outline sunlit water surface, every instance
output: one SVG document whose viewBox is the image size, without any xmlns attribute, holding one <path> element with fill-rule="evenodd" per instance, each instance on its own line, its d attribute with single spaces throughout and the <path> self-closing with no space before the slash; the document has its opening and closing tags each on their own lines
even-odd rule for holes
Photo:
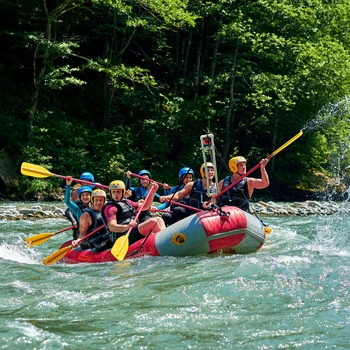
<svg viewBox="0 0 350 350">
<path fill-rule="evenodd" d="M 244 349 L 350 349 L 350 219 L 346 210 L 330 216 L 271 218 L 262 218 L 273 229 L 264 247 L 258 252 L 250 255 L 181 257 L 147 257 L 113 263 L 68 265 L 58 263 L 50 266 L 42 266 L 42 259 L 57 250 L 60 244 L 70 238 L 70 232 L 63 232 L 31 250 L 24 246 L 23 239 L 39 233 L 57 231 L 70 225 L 63 219 L 49 219 L 34 221 L 1 221 L 0 250 L 1 274 L 0 304 L 1 349 Z"/>
</svg>

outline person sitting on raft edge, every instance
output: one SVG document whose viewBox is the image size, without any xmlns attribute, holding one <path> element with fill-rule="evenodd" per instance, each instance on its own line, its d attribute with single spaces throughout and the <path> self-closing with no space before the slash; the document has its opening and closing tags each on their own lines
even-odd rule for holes
<svg viewBox="0 0 350 350">
<path fill-rule="evenodd" d="M 182 199 L 188 196 L 187 202 L 188 206 L 189 206 L 203 210 L 208 208 L 210 204 L 211 197 L 207 196 L 207 182 L 205 170 L 206 166 L 208 171 L 209 185 L 209 193 L 215 194 L 217 190 L 216 185 L 217 184 L 213 181 L 215 176 L 214 167 L 213 163 L 209 162 L 201 164 L 200 170 L 201 178 L 187 183 L 184 188 L 177 192 L 173 195 L 162 196 L 160 199 L 162 203 L 169 200 L 177 202 Z M 171 221 L 171 225 L 182 219 L 196 212 L 191 209 L 179 206 L 176 206 L 173 210 Z"/>
<path fill-rule="evenodd" d="M 111 248 L 117 239 L 127 233 L 130 227 L 133 227 L 129 235 L 129 243 L 130 245 L 151 233 L 157 233 L 165 228 L 165 223 L 161 217 L 152 217 L 141 223 L 134 220 L 138 210 L 144 203 L 130 201 L 123 196 L 125 196 L 126 188 L 124 182 L 120 180 L 114 180 L 109 185 L 110 197 L 112 198 L 106 203 L 102 209 L 102 216 L 107 232 L 105 236 L 105 240 L 97 250 L 103 250 Z M 148 210 L 152 203 L 155 196 L 148 196 L 144 205 L 143 210 Z M 150 184 L 158 189 L 158 185 L 153 182 Z"/>
<path fill-rule="evenodd" d="M 72 241 L 72 246 L 75 248 L 79 246 L 83 249 L 92 249 L 96 247 L 98 242 L 106 231 L 103 222 L 101 215 L 101 210 L 106 201 L 106 194 L 104 190 L 100 189 L 95 189 L 97 190 L 92 191 L 91 197 L 92 207 L 85 209 L 83 213 L 80 218 L 79 229 L 79 237 L 75 240 Z M 91 232 L 95 230 L 100 227 L 102 228 L 85 241 L 80 244 L 81 239 Z"/>
</svg>

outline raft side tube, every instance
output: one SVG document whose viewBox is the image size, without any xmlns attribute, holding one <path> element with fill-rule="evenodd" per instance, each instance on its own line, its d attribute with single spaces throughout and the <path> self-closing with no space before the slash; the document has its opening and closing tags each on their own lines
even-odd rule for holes
<svg viewBox="0 0 350 350">
<path fill-rule="evenodd" d="M 176 256 L 195 255 L 206 253 L 210 250 L 207 238 L 206 233 L 198 217 L 199 213 L 197 213 L 185 218 L 161 231 L 156 235 L 155 240 L 156 247 L 160 255 Z"/>
</svg>

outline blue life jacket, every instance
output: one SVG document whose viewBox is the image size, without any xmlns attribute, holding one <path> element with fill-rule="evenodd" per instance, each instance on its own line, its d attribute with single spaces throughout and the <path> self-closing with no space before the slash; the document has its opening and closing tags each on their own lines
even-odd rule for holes
<svg viewBox="0 0 350 350">
<path fill-rule="evenodd" d="M 202 209 L 202 203 L 209 201 L 212 198 L 207 195 L 207 190 L 203 187 L 202 183 L 202 179 L 197 179 L 193 184 L 192 191 L 188 199 L 188 205 L 197 208 Z M 216 185 L 214 182 L 213 184 L 210 188 L 209 193 L 214 194 L 216 193 Z"/>
</svg>

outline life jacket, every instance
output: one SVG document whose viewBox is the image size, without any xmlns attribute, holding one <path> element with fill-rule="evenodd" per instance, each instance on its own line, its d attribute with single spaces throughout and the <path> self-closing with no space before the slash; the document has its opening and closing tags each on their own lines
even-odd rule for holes
<svg viewBox="0 0 350 350">
<path fill-rule="evenodd" d="M 83 211 L 86 212 L 90 215 L 90 216 L 92 220 L 92 223 L 90 227 L 89 228 L 88 233 L 89 233 L 101 226 L 104 225 L 101 212 L 92 209 L 92 208 L 88 208 Z M 102 228 L 98 233 L 103 232 Z"/>
<path fill-rule="evenodd" d="M 202 203 L 209 201 L 212 198 L 207 195 L 207 190 L 203 187 L 202 183 L 202 179 L 197 179 L 193 184 L 191 193 L 188 199 L 188 205 L 197 208 L 202 209 Z M 210 188 L 209 192 L 212 194 L 216 194 L 216 185 L 214 182 L 213 184 Z"/>
<path fill-rule="evenodd" d="M 149 188 L 144 188 L 146 187 L 138 186 L 140 187 L 135 187 L 131 188 L 133 194 L 130 198 L 130 200 L 137 202 L 140 200 L 145 199 L 149 192 Z M 139 218 L 139 222 L 141 223 L 147 220 L 152 217 L 152 216 L 149 210 L 146 210 L 141 212 Z M 154 200 L 160 202 L 160 195 L 157 193 L 155 193 L 154 198 Z"/>
<path fill-rule="evenodd" d="M 178 207 L 179 206 L 175 204 L 178 203 L 189 205 L 190 195 L 189 195 L 182 198 L 175 203 L 172 203 L 170 207 L 170 210 L 172 210 L 176 207 Z M 173 194 L 175 191 L 175 193 L 183 189 L 184 187 L 184 185 L 182 185 L 178 187 L 178 190 L 176 185 L 171 190 L 170 194 Z"/>
<path fill-rule="evenodd" d="M 122 200 L 117 202 L 118 201 L 111 200 L 106 203 L 102 208 L 101 213 L 102 219 L 108 231 L 108 223 L 104 213 L 104 209 L 109 205 L 114 205 L 117 209 L 117 215 L 116 220 L 118 224 L 128 224 L 136 215 L 136 211 L 135 209 L 127 199 L 123 198 Z"/>
<path fill-rule="evenodd" d="M 137 187 L 132 188 L 132 193 L 133 193 L 131 197 L 130 196 L 130 200 L 137 202 L 142 199 L 145 199 L 149 191 L 149 189 L 141 186 Z"/>
<path fill-rule="evenodd" d="M 136 215 L 136 211 L 131 204 L 127 199 L 123 198 L 122 200 L 118 202 L 113 200 L 109 200 L 101 209 L 101 217 L 106 229 L 105 233 L 93 242 L 93 246 L 89 246 L 96 251 L 101 251 L 106 250 L 112 248 L 116 240 L 128 231 L 120 232 L 111 232 L 108 228 L 108 224 L 107 219 L 104 213 L 105 208 L 109 205 L 114 205 L 117 209 L 117 215 L 116 219 L 119 224 L 128 224 Z"/>
<path fill-rule="evenodd" d="M 101 212 L 94 210 L 91 208 L 87 208 L 83 211 L 86 212 L 90 215 L 92 222 L 88 230 L 88 234 L 89 233 L 104 225 Z M 106 228 L 104 227 L 98 231 L 89 238 L 81 243 L 80 246 L 81 249 L 91 249 L 95 248 L 97 241 L 98 243 L 101 239 L 106 233 Z"/>
<path fill-rule="evenodd" d="M 146 188 L 141 186 L 137 187 L 135 187 L 131 188 L 132 192 L 132 197 L 131 195 L 130 200 L 137 202 L 142 199 L 145 199 L 148 193 L 149 193 L 149 189 L 147 186 Z M 154 198 L 154 200 L 159 202 L 160 200 L 160 195 L 157 193 L 155 193 Z"/>
<path fill-rule="evenodd" d="M 239 182 L 223 194 L 220 198 L 222 205 L 226 205 L 235 206 L 245 211 L 249 212 L 249 202 L 248 198 L 249 198 L 248 188 L 247 177 L 245 177 Z M 223 190 L 232 184 L 231 179 L 231 175 L 224 178 L 222 189 Z"/>
<path fill-rule="evenodd" d="M 83 213 L 85 209 L 90 207 L 86 205 L 79 199 L 77 199 L 74 203 L 80 208 Z"/>
</svg>

